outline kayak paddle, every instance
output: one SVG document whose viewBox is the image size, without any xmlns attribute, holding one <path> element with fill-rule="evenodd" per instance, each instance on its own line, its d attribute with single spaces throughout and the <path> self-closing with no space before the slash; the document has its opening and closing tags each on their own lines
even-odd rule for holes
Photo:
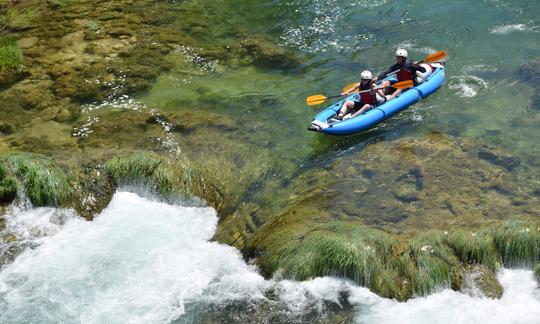
<svg viewBox="0 0 540 324">
<path fill-rule="evenodd" d="M 340 97 L 343 95 L 338 95 L 327 97 L 323 95 L 317 94 L 318 95 L 313 95 L 306 98 L 307 105 L 310 106 L 317 105 L 322 103 L 328 99 Z M 402 89 L 409 88 L 414 86 L 414 84 L 412 80 L 406 80 L 408 81 L 404 81 L 396 83 L 391 86 L 390 87 L 398 89 Z M 374 89 L 359 91 L 355 91 L 351 93 L 364 93 L 373 90 L 384 89 L 382 88 L 372 88 Z M 356 85 L 356 83 L 352 85 Z"/>
</svg>

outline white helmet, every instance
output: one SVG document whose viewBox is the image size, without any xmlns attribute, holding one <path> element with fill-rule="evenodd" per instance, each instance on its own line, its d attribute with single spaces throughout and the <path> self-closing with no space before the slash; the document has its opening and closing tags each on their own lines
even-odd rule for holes
<svg viewBox="0 0 540 324">
<path fill-rule="evenodd" d="M 407 58 L 408 54 L 406 50 L 401 48 L 398 48 L 396 52 L 396 56 L 404 57 Z"/>
<path fill-rule="evenodd" d="M 371 80 L 372 78 L 372 73 L 370 71 L 366 70 L 362 72 L 361 73 L 361 79 L 366 80 Z"/>
</svg>

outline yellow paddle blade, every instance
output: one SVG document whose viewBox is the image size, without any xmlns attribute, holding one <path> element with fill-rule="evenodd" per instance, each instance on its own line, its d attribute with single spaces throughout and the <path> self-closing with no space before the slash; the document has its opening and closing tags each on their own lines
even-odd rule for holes
<svg viewBox="0 0 540 324">
<path fill-rule="evenodd" d="M 414 86 L 414 84 L 412 80 L 408 80 L 406 81 L 398 82 L 390 86 L 397 89 L 402 89 L 409 88 Z"/>
<path fill-rule="evenodd" d="M 354 88 L 358 83 L 357 81 L 356 83 L 352 83 L 346 86 L 342 89 L 342 92 L 346 93 L 347 92 L 348 92 Z"/>
<path fill-rule="evenodd" d="M 306 101 L 308 106 L 317 105 L 323 103 L 327 98 L 326 96 L 322 95 L 313 95 L 308 97 L 307 96 Z"/>
<path fill-rule="evenodd" d="M 446 57 L 446 52 L 444 51 L 441 51 L 428 55 L 424 58 L 424 62 L 430 63 L 438 61 Z"/>
</svg>

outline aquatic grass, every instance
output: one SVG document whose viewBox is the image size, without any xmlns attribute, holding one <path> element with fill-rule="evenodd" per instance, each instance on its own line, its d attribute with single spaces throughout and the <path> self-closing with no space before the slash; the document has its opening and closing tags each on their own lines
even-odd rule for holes
<svg viewBox="0 0 540 324">
<path fill-rule="evenodd" d="M 26 153 L 16 153 L 0 158 L 10 170 L 12 174 L 20 180 L 24 188 L 24 192 L 34 206 L 60 206 L 69 203 L 74 196 L 73 187 L 70 179 L 63 170 L 54 164 L 51 160 L 44 156 L 38 154 Z"/>
<path fill-rule="evenodd" d="M 516 217 L 502 223 L 493 225 L 489 228 L 490 232 L 494 239 L 497 249 L 501 255 L 505 266 L 510 267 L 519 267 L 532 268 L 536 261 L 540 259 L 540 232 L 536 223 L 529 219 L 522 217 Z"/>
<path fill-rule="evenodd" d="M 151 192 L 157 193 L 165 198 L 170 198 L 174 190 L 174 186 L 179 174 L 163 159 L 156 154 L 148 152 L 141 152 L 126 156 L 113 158 L 107 161 L 104 166 L 106 171 L 111 174 L 119 185 L 139 185 Z"/>
<path fill-rule="evenodd" d="M 1 4 L 0 2 L 0 7 L 6 8 L 0 16 L 0 25 L 2 30 L 7 28 L 12 29 L 23 29 L 28 28 L 31 24 L 33 19 L 36 15 L 37 9 L 33 8 L 27 8 L 22 11 L 16 8 L 11 6 L 13 4 Z"/>
<path fill-rule="evenodd" d="M 466 264 L 481 264 L 496 272 L 502 264 L 501 256 L 496 247 L 494 239 L 491 233 L 488 229 L 482 229 L 476 232 L 468 231 L 461 229 L 457 229 L 444 234 L 444 240 L 447 245 L 453 249 L 460 261 Z"/>
<path fill-rule="evenodd" d="M 18 187 L 16 179 L 11 176 L 8 172 L 7 168 L 0 161 L 0 204 L 10 203 L 16 198 L 17 194 Z"/>
<path fill-rule="evenodd" d="M 534 273 L 536 278 L 540 285 L 540 261 L 539 261 L 534 268 Z"/>
<path fill-rule="evenodd" d="M 410 274 L 413 281 L 414 292 L 420 295 L 426 295 L 440 288 L 449 287 L 458 288 L 461 284 L 461 270 L 459 262 L 452 249 L 444 243 L 443 233 L 437 232 L 433 232 L 415 237 L 409 240 L 410 254 L 416 265 L 417 271 Z"/>
<path fill-rule="evenodd" d="M 286 246 L 280 253 L 284 257 L 280 263 L 280 266 L 288 276 L 300 280 L 305 280 L 328 275 L 334 276 L 347 277 L 362 285 L 369 287 L 373 284 L 374 277 L 382 268 L 381 261 L 375 249 L 368 245 L 359 244 L 325 231 L 316 231 L 310 233 L 302 240 Z"/>
<path fill-rule="evenodd" d="M 11 69 L 19 69 L 23 68 L 23 58 L 22 53 L 15 40 L 16 39 L 3 37 L 0 36 L 0 70 Z"/>
<path fill-rule="evenodd" d="M 276 254 L 272 255 L 271 262 L 274 269 L 282 271 L 285 276 L 300 280 L 306 280 L 322 276 L 336 276 L 349 278 L 360 285 L 370 288 L 383 296 L 405 300 L 411 296 L 412 292 L 411 280 L 409 274 L 414 272 L 414 264 L 409 256 L 402 248 L 406 245 L 402 241 L 382 231 L 370 228 L 362 224 L 343 221 L 317 225 L 315 228 L 278 248 Z"/>
<path fill-rule="evenodd" d="M 119 185 L 139 185 L 166 198 L 170 198 L 176 193 L 190 193 L 206 198 L 204 194 L 209 191 L 205 183 L 201 180 L 202 176 L 198 170 L 184 163 L 176 163 L 168 158 L 160 156 L 152 152 L 139 152 L 125 156 L 110 158 L 104 165 L 105 171 L 111 174 Z"/>
</svg>

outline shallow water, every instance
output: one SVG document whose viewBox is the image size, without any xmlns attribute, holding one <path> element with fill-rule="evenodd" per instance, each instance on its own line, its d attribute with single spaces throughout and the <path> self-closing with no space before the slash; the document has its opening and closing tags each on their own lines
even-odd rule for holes
<svg viewBox="0 0 540 324">
<path fill-rule="evenodd" d="M 434 321 L 460 323 L 487 321 L 494 323 L 536 323 L 540 317 L 540 291 L 531 271 L 506 269 L 499 273 L 499 279 L 504 287 L 504 296 L 499 300 L 473 297 L 449 290 L 443 290 L 427 297 L 417 298 L 401 303 L 379 297 L 368 290 L 343 279 L 326 277 L 303 282 L 276 279 L 265 280 L 254 266 L 245 263 L 237 250 L 228 246 L 210 241 L 218 220 L 215 211 L 209 208 L 190 208 L 155 202 L 127 192 L 117 192 L 108 208 L 92 222 L 83 221 L 66 211 L 47 208 L 17 210 L 8 217 L 8 228 L 17 233 L 27 233 L 26 240 L 31 241 L 34 248 L 28 248 L 13 262 L 4 266 L 0 273 L 0 303 L 2 322 L 17 323 L 50 323 L 57 322 L 112 323 L 129 322 L 133 323 L 246 322 L 332 322 L 340 318 L 362 323 L 393 323 L 397 321 L 409 323 L 433 323 Z M 59 221 L 59 214 L 67 215 Z"/>
<path fill-rule="evenodd" d="M 286 147 L 278 156 L 283 159 L 304 160 L 325 141 L 319 134 L 306 133 L 305 129 L 316 112 L 326 106 L 305 107 L 305 97 L 317 93 L 332 95 L 340 92 L 343 86 L 357 80 L 360 70 L 367 69 L 378 72 L 393 63 L 395 48 L 402 47 L 408 49 L 412 59 L 419 59 L 436 50 L 447 50 L 447 81 L 437 93 L 388 121 L 379 127 L 387 138 L 397 138 L 409 135 L 418 135 L 435 130 L 453 135 L 474 138 L 498 145 L 526 159 L 537 153 L 537 127 L 520 126 L 520 121 L 538 113 L 532 107 L 533 84 L 527 84 L 517 72 L 519 67 L 540 56 L 540 44 L 536 41 L 540 31 L 540 6 L 530 1 L 457 1 L 449 2 L 417 1 L 413 2 L 379 1 L 341 1 L 319 0 L 315 1 L 270 2 L 254 1 L 247 4 L 234 3 L 241 16 L 232 14 L 227 18 L 229 23 L 239 27 L 257 20 L 257 31 L 279 38 L 279 42 L 303 58 L 304 64 L 291 71 L 242 67 L 219 66 L 219 62 L 203 62 L 195 60 L 199 70 L 187 77 L 185 71 L 161 76 L 150 91 L 139 99 L 150 106 L 169 111 L 178 111 L 180 106 L 233 115 L 244 125 L 262 123 L 272 130 L 272 141 Z M 333 153 L 339 149 L 341 143 L 350 139 L 332 138 Z M 241 40 L 232 35 L 225 35 L 221 40 Z M 361 143 L 367 141 L 365 136 L 358 137 L 352 142 Z M 301 144 L 307 142 L 315 143 L 310 147 Z M 215 11 L 216 19 L 221 14 Z"/>
</svg>

